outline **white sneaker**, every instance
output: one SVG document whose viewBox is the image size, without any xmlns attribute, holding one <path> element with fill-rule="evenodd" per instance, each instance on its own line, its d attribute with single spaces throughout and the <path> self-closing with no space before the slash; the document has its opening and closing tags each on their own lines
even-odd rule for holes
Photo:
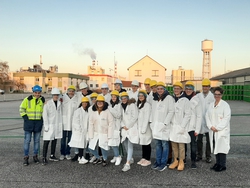
<svg viewBox="0 0 250 188">
<path fill-rule="evenodd" d="M 71 156 L 70 155 L 66 155 L 66 159 L 69 160 L 71 160 Z"/>
<path fill-rule="evenodd" d="M 79 161 L 79 164 L 84 164 L 88 163 L 88 159 L 87 161 L 83 156 Z"/>
<path fill-rule="evenodd" d="M 116 162 L 117 157 L 113 157 L 113 159 L 109 162 L 114 163 Z"/>
<path fill-rule="evenodd" d="M 140 165 L 146 160 L 143 158 L 138 162 L 136 163 L 139 165 Z"/>
<path fill-rule="evenodd" d="M 81 159 L 80 156 L 79 158 L 78 156 L 78 163 Z"/>
<path fill-rule="evenodd" d="M 61 161 L 65 159 L 65 156 L 63 155 L 61 155 L 59 159 L 60 161 L 61 159 Z"/>
<path fill-rule="evenodd" d="M 121 156 L 117 156 L 119 157 L 116 157 L 116 161 L 115 164 L 116 166 L 120 165 L 120 164 L 122 160 Z"/>
<path fill-rule="evenodd" d="M 125 164 L 122 170 L 123 172 L 127 172 L 126 171 L 130 170 L 130 165 L 129 164 Z"/>
<path fill-rule="evenodd" d="M 92 162 L 96 160 L 96 157 L 94 155 L 89 162 L 92 163 L 94 163 Z"/>
<path fill-rule="evenodd" d="M 130 164 L 133 164 L 134 163 L 134 159 L 132 157 L 130 160 Z"/>
</svg>

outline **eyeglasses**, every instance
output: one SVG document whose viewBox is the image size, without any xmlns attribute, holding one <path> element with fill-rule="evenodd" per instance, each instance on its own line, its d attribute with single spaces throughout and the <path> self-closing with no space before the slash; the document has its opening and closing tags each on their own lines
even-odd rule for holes
<svg viewBox="0 0 250 188">
<path fill-rule="evenodd" d="M 108 90 L 108 88 L 101 88 L 101 90 Z"/>
<path fill-rule="evenodd" d="M 221 96 L 223 94 L 218 94 L 214 93 L 214 96 Z"/>
</svg>

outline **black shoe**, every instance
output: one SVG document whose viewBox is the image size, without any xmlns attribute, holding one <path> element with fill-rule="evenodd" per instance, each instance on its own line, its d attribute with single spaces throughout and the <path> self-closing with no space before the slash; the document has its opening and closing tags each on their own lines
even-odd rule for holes
<svg viewBox="0 0 250 188">
<path fill-rule="evenodd" d="M 51 155 L 49 159 L 51 161 L 58 161 L 60 160 L 53 155 Z"/>
<path fill-rule="evenodd" d="M 197 167 L 195 161 L 192 161 L 191 165 L 191 169 L 197 169 Z"/>
<path fill-rule="evenodd" d="M 43 158 L 42 161 L 42 165 L 47 165 L 48 162 L 46 158 Z"/>
<path fill-rule="evenodd" d="M 23 165 L 26 166 L 30 165 L 29 164 L 29 160 L 28 162 L 29 158 L 30 157 L 26 156 L 25 155 Z"/>
<path fill-rule="evenodd" d="M 167 165 L 168 167 L 172 162 L 172 158 L 168 158 Z"/>
<path fill-rule="evenodd" d="M 207 163 L 211 163 L 212 161 L 210 157 L 207 157 L 206 160 Z"/>
<path fill-rule="evenodd" d="M 32 157 L 34 158 L 33 159 L 34 163 L 38 164 L 39 162 L 38 156 L 36 155 Z"/>
<path fill-rule="evenodd" d="M 224 167 L 220 165 L 218 165 L 215 169 L 216 172 L 220 172 L 226 170 L 226 167 Z"/>
<path fill-rule="evenodd" d="M 196 163 L 197 162 L 202 160 L 202 157 L 197 157 L 196 159 Z"/>
<path fill-rule="evenodd" d="M 103 160 L 102 163 L 103 168 L 104 167 L 108 165 L 108 164 L 107 160 Z"/>
<path fill-rule="evenodd" d="M 85 153 L 85 159 L 89 161 L 90 159 L 90 154 L 89 153 Z"/>
<path fill-rule="evenodd" d="M 97 164 L 101 164 L 102 162 L 102 160 L 100 159 L 96 159 L 93 161 L 93 165 Z"/>
<path fill-rule="evenodd" d="M 79 154 L 75 154 L 75 156 L 70 160 L 73 162 L 78 161 Z"/>
<path fill-rule="evenodd" d="M 218 166 L 218 164 L 215 164 L 211 167 L 210 168 L 211 170 L 215 170 Z"/>
</svg>

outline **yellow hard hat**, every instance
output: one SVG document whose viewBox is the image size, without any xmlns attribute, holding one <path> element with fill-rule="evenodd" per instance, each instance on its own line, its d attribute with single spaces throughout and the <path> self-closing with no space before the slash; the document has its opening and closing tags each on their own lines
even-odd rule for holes
<svg viewBox="0 0 250 188">
<path fill-rule="evenodd" d="M 150 87 L 156 86 L 157 85 L 157 81 L 155 80 L 151 80 L 150 83 Z"/>
<path fill-rule="evenodd" d="M 191 81 L 187 81 L 185 85 L 187 86 L 188 85 L 194 86 L 194 83 Z"/>
<path fill-rule="evenodd" d="M 147 95 L 147 94 L 146 90 L 139 90 L 139 93 L 141 93 L 145 95 L 146 97 Z"/>
<path fill-rule="evenodd" d="M 161 82 L 157 82 L 156 86 L 161 86 L 165 88 L 166 86 L 163 82 L 159 81 Z"/>
<path fill-rule="evenodd" d="M 126 97 L 124 96 L 128 97 L 128 93 L 126 92 L 122 92 L 120 95 L 120 97 Z"/>
<path fill-rule="evenodd" d="M 116 90 L 114 90 L 109 94 L 119 96 L 119 92 Z"/>
<path fill-rule="evenodd" d="M 175 82 L 176 83 L 172 86 L 178 86 L 183 89 L 183 84 L 180 82 L 179 81 Z"/>
<path fill-rule="evenodd" d="M 93 92 L 90 96 L 90 98 L 95 98 L 99 95 L 97 93 Z"/>
<path fill-rule="evenodd" d="M 105 101 L 105 100 L 104 96 L 100 95 L 98 95 L 96 100 L 99 101 Z"/>
<path fill-rule="evenodd" d="M 206 78 L 202 80 L 202 86 L 210 86 L 211 84 L 210 80 Z"/>
<path fill-rule="evenodd" d="M 74 85 L 70 85 L 68 88 L 68 90 L 71 89 L 76 90 L 76 87 Z"/>
<path fill-rule="evenodd" d="M 82 97 L 81 102 L 89 102 L 89 99 L 86 97 Z"/>
<path fill-rule="evenodd" d="M 151 79 L 150 78 L 146 78 L 144 82 L 144 84 L 150 84 Z"/>
</svg>

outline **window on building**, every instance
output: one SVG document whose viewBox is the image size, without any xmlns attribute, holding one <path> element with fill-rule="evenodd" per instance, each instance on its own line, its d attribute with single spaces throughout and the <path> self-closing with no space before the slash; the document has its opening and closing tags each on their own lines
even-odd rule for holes
<svg viewBox="0 0 250 188">
<path fill-rule="evenodd" d="M 90 84 L 91 89 L 93 86 L 93 84 Z"/>
<path fill-rule="evenodd" d="M 96 84 L 96 87 L 99 87 L 99 84 Z"/>
<path fill-rule="evenodd" d="M 58 82 L 62 82 L 62 78 L 58 78 Z"/>
<path fill-rule="evenodd" d="M 38 82 L 39 82 L 39 78 L 35 78 L 35 81 Z"/>
<path fill-rule="evenodd" d="M 141 74 L 141 70 L 135 70 L 135 76 L 139 76 L 137 77 L 142 76 Z"/>
<path fill-rule="evenodd" d="M 159 77 L 159 70 L 152 70 L 152 77 Z"/>
<path fill-rule="evenodd" d="M 48 78 L 48 81 L 52 81 L 52 78 Z"/>
</svg>

